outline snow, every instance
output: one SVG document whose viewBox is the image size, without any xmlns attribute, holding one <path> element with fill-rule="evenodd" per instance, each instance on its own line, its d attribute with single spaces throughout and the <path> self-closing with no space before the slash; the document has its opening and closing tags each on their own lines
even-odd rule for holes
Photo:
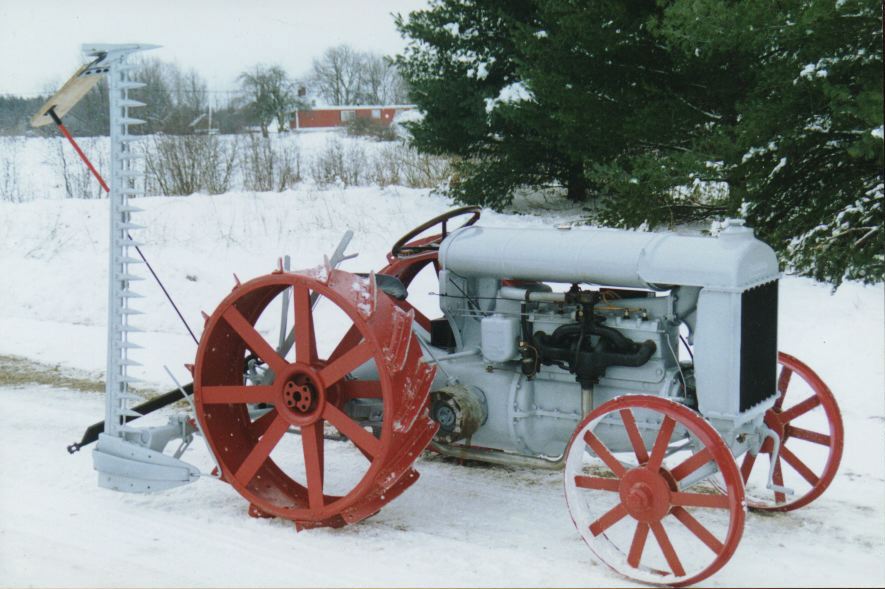
<svg viewBox="0 0 885 589">
<path fill-rule="evenodd" d="M 530 90 L 521 82 L 517 81 L 502 87 L 496 99 L 486 99 L 486 112 L 489 113 L 496 108 L 498 104 L 508 104 L 533 100 L 534 96 Z"/>
<path fill-rule="evenodd" d="M 63 449 L 103 415 L 103 396 L 54 386 L 4 383 L 0 371 L 0 464 L 0 583 L 4 586 L 343 586 L 635 586 L 594 561 L 571 522 L 563 496 L 562 473 L 492 467 L 466 467 L 431 456 L 418 460 L 419 482 L 375 516 L 350 528 L 297 533 L 289 522 L 248 518 L 244 501 L 232 488 L 207 476 L 186 487 L 142 497 L 98 489 L 88 450 L 69 457 Z M 705 586 L 875 586 L 884 584 L 885 404 L 883 287 L 846 283 L 836 291 L 807 279 L 786 276 L 780 286 L 779 347 L 809 363 L 833 389 L 842 407 L 846 433 L 844 458 L 837 478 L 821 499 L 794 513 L 768 515 L 750 513 L 738 552 Z M 210 312 L 234 285 L 233 272 L 244 280 L 273 271 L 280 255 L 292 255 L 292 268 L 319 268 L 347 228 L 355 234 L 349 250 L 361 255 L 342 267 L 355 272 L 380 268 L 392 242 L 415 225 L 452 207 L 452 202 L 427 190 L 373 187 L 320 189 L 307 185 L 280 193 L 231 192 L 223 195 L 138 199 L 144 250 L 197 334 L 202 327 L 200 309 Z M 107 200 L 61 200 L 57 191 L 36 189 L 44 164 L 35 157 L 21 167 L 37 197 L 20 204 L 0 201 L 0 355 L 18 355 L 88 378 L 102 378 L 105 360 Z M 162 366 L 166 364 L 182 382 L 190 379 L 182 364 L 193 362 L 195 347 L 154 284 L 147 279 L 138 286 L 146 298 L 141 302 L 139 366 L 133 373 L 158 391 L 172 388 Z M 550 226 L 579 221 L 580 212 L 554 209 L 542 215 L 483 213 L 481 223 L 493 226 Z M 420 309 L 436 309 L 435 282 L 421 277 L 409 290 Z M 207 472 L 213 463 L 199 437 L 184 457 Z M 359 467 L 362 456 L 331 440 L 326 450 Z"/>
<path fill-rule="evenodd" d="M 786 166 L 787 162 L 787 158 L 783 156 L 769 174 L 769 178 L 773 176 Z"/>
<path fill-rule="evenodd" d="M 827 69 L 820 67 L 820 63 L 809 63 L 804 66 L 800 72 L 800 76 L 807 79 L 811 79 L 814 77 L 826 77 L 828 73 Z"/>
</svg>

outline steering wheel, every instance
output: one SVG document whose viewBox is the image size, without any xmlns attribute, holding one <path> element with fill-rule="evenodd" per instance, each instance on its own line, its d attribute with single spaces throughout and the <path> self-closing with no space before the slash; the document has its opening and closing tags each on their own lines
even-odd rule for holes
<svg viewBox="0 0 885 589">
<path fill-rule="evenodd" d="M 401 258 L 416 255 L 424 252 L 438 250 L 440 243 L 449 233 L 447 226 L 448 221 L 456 217 L 467 215 L 471 215 L 458 229 L 475 224 L 481 213 L 481 206 L 468 206 L 451 210 L 428 221 L 409 231 L 394 244 L 391 249 L 391 255 L 396 258 Z M 438 224 L 441 225 L 442 233 L 419 240 L 414 243 L 410 243 L 415 237 Z"/>
</svg>

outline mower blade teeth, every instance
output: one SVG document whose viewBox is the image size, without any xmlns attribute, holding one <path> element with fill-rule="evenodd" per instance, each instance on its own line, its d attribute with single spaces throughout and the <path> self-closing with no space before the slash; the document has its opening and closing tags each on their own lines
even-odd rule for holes
<svg viewBox="0 0 885 589">
<path fill-rule="evenodd" d="M 115 275 L 115 279 L 119 281 L 126 281 L 131 282 L 144 280 L 144 278 L 139 276 L 126 273 L 128 274 L 119 274 Z"/>
</svg>

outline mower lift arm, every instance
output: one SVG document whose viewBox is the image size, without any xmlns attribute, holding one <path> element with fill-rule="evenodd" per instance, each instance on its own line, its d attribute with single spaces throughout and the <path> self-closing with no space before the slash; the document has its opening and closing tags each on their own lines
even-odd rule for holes
<svg viewBox="0 0 885 589">
<path fill-rule="evenodd" d="M 177 401 L 185 398 L 181 389 L 177 388 L 151 399 L 131 408 L 135 412 L 140 415 L 134 416 L 124 416 L 125 422 L 128 422 L 151 413 L 172 404 Z M 105 421 L 100 421 L 89 426 L 85 431 L 80 441 L 67 446 L 67 450 L 71 454 L 75 453 L 85 446 L 95 442 L 98 438 L 99 434 L 103 433 L 105 429 Z M 183 386 L 184 392 L 189 396 L 193 394 L 193 382 Z"/>
</svg>

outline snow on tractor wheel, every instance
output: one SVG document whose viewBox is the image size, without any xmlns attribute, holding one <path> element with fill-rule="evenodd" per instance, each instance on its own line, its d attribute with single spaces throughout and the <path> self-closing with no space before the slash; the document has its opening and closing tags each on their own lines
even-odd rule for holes
<svg viewBox="0 0 885 589">
<path fill-rule="evenodd" d="M 392 298 L 379 291 L 374 275 L 365 278 L 343 271 L 327 268 L 309 272 L 275 272 L 236 286 L 208 319 L 199 347 L 194 371 L 196 414 L 224 478 L 249 502 L 251 515 L 274 516 L 293 520 L 299 528 L 326 526 L 338 527 L 370 517 L 412 484 L 419 475 L 411 466 L 439 427 L 427 417 L 428 391 L 436 369 L 420 362 L 422 354 L 411 328 L 415 315 L 396 306 Z M 294 351 L 284 355 L 261 335 L 260 318 L 279 295 L 291 296 L 294 312 Z M 379 400 L 383 401 L 372 422 L 353 409 L 363 400 Z M 345 325 L 345 335 L 324 354 L 318 346 L 332 328 Z M 334 325 L 322 325 L 313 306 L 318 299 L 337 313 Z M 329 441 L 324 433 L 328 425 L 338 430 L 346 441 Z M 284 435 L 295 430 L 300 436 Z M 359 369 L 360 379 L 351 375 Z"/>
<path fill-rule="evenodd" d="M 725 565 L 734 553 L 742 535 L 745 516 L 744 486 L 732 454 L 720 435 L 702 416 L 684 405 L 665 399 L 643 395 L 626 395 L 614 399 L 595 409 L 577 428 L 568 449 L 564 475 L 566 500 L 573 520 L 584 540 L 599 559 L 621 575 L 647 583 L 680 586 L 692 584 L 708 577 Z M 727 494 L 719 494 L 709 480 L 714 475 L 721 476 Z"/>
</svg>

